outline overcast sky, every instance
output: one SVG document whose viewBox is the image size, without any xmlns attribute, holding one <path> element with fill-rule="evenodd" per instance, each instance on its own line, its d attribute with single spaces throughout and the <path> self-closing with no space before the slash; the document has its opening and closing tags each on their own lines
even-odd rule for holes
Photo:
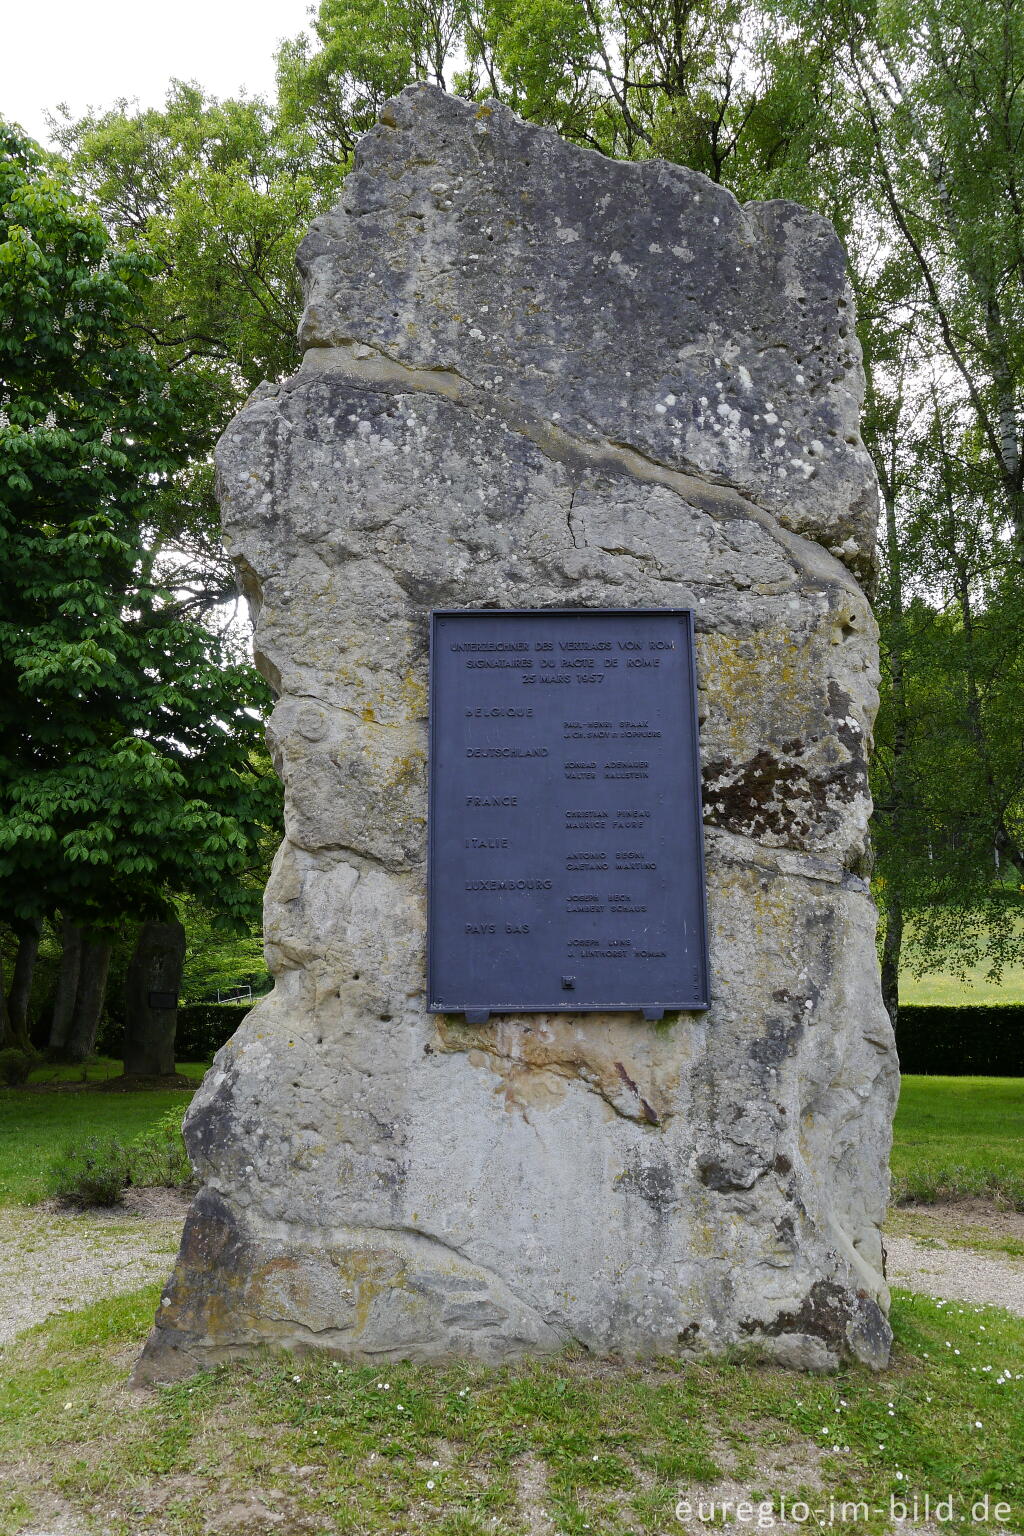
<svg viewBox="0 0 1024 1536">
<path fill-rule="evenodd" d="M 160 105 L 171 77 L 195 81 L 214 95 L 271 93 L 274 83 L 273 55 L 279 42 L 308 28 L 310 0 L 18 0 L 0 0 L 0 114 L 17 122 L 34 137 L 47 142 L 45 113 L 65 101 L 76 114 L 90 107 L 107 108 L 119 97 L 137 98 L 142 106 Z"/>
</svg>

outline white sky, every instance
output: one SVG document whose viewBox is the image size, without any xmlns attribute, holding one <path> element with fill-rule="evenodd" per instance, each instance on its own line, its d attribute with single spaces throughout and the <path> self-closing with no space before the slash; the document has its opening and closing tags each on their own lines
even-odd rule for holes
<svg viewBox="0 0 1024 1536">
<path fill-rule="evenodd" d="M 213 95 L 272 94 L 274 86 L 274 53 L 280 41 L 308 29 L 310 0 L 27 0 L 0 0 L 0 114 L 18 123 L 35 138 L 48 143 L 44 113 L 65 101 L 74 113 L 111 106 L 119 97 L 136 98 L 143 107 L 161 104 L 171 77 L 196 82 Z"/>
</svg>

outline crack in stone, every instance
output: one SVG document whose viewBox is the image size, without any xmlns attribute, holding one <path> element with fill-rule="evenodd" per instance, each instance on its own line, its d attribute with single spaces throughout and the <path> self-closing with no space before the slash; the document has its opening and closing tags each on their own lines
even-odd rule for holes
<svg viewBox="0 0 1024 1536">
<path fill-rule="evenodd" d="M 587 547 L 587 541 L 584 533 L 583 543 L 582 545 L 578 542 L 573 524 L 572 513 L 576 495 L 577 487 L 574 486 L 571 491 L 569 503 L 566 516 L 568 531 L 574 548 L 578 549 Z"/>
<path fill-rule="evenodd" d="M 298 373 L 282 387 L 288 389 L 300 388 L 323 374 L 339 375 L 355 388 L 401 388 L 440 396 L 458 404 L 485 409 L 485 415 L 497 416 L 511 428 L 534 443 L 546 457 L 599 470 L 621 470 L 640 483 L 662 485 L 718 521 L 744 517 L 758 523 L 784 549 L 791 563 L 813 581 L 840 586 L 863 602 L 862 590 L 848 569 L 818 543 L 784 529 L 774 515 L 737 486 L 667 466 L 629 444 L 603 439 L 593 443 L 574 436 L 556 423 L 539 419 L 507 398 L 483 394 L 475 384 L 454 368 L 413 368 L 374 348 L 374 356 L 364 359 L 342 346 L 312 346 L 306 351 Z"/>
</svg>

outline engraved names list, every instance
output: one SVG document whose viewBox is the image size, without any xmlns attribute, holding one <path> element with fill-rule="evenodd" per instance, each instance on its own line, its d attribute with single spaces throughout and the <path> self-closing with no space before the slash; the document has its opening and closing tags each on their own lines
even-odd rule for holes
<svg viewBox="0 0 1024 1536">
<path fill-rule="evenodd" d="M 707 959 L 692 614 L 688 611 L 479 611 L 439 612 L 432 615 L 428 1008 L 483 1018 L 491 1012 L 642 1011 L 648 1016 L 707 1007 Z"/>
</svg>

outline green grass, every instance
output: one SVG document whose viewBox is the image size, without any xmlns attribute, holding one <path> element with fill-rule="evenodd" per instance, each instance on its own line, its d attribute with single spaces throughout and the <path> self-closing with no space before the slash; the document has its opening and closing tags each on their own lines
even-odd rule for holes
<svg viewBox="0 0 1024 1536">
<path fill-rule="evenodd" d="M 167 1110 L 179 1108 L 183 1116 L 192 1094 L 188 1089 L 106 1093 L 71 1087 L 47 1092 L 0 1088 L 0 1204 L 34 1203 L 46 1196 L 46 1170 L 65 1145 L 114 1136 L 126 1142 L 153 1128 Z M 30 1084 L 42 1081 L 75 1084 L 81 1080 L 81 1068 L 59 1068 L 48 1066 L 33 1073 Z M 100 1061 L 90 1067 L 90 1080 L 118 1074 L 107 1069 L 121 1064 Z M 204 1065 L 186 1064 L 177 1069 L 198 1082 L 206 1069 Z"/>
<path fill-rule="evenodd" d="M 114 1058 L 100 1056 L 92 1058 L 87 1064 L 73 1065 L 42 1062 L 31 1071 L 28 1081 L 30 1086 L 74 1085 L 107 1081 L 121 1077 L 123 1070 L 122 1062 Z M 208 1068 L 206 1063 L 178 1063 L 175 1070 L 180 1074 L 200 1081 Z"/>
<path fill-rule="evenodd" d="M 970 969 L 965 980 L 941 971 L 932 972 L 922 977 L 916 977 L 903 973 L 900 978 L 900 1003 L 937 1005 L 1014 1004 L 1024 1003 L 1024 966 L 1006 966 L 999 982 L 986 980 L 984 965 Z"/>
<path fill-rule="evenodd" d="M 966 1197 L 985 1198 L 1024 1212 L 1024 1079 L 905 1076 L 896 1118 L 892 1162 L 894 1200 L 931 1202 Z"/>
<path fill-rule="evenodd" d="M 159 1293 L 155 1287 L 52 1320 L 18 1339 L 6 1352 L 0 1394 L 0 1534 L 52 1522 L 56 1513 L 118 1536 L 264 1528 L 268 1510 L 277 1529 L 351 1536 L 477 1536 L 548 1531 L 570 1536 L 649 1536 L 683 1528 L 674 1515 L 678 1498 L 747 1497 L 757 1503 L 806 1498 L 812 1508 L 865 1500 L 871 1512 L 850 1529 L 873 1533 L 890 1529 L 889 1500 L 953 1494 L 956 1518 L 985 1496 L 1011 1506 L 997 1523 L 1019 1531 L 1024 1508 L 1024 1321 L 997 1310 L 956 1306 L 897 1292 L 892 1315 L 898 1343 L 892 1368 L 880 1377 L 852 1366 L 827 1379 L 750 1364 L 620 1366 L 565 1359 L 491 1369 L 467 1364 L 350 1366 L 321 1357 L 262 1357 L 225 1366 L 137 1399 L 123 1389 L 126 1372 L 149 1326 Z"/>
<path fill-rule="evenodd" d="M 987 979 L 988 961 L 981 960 L 978 964 L 968 968 L 962 978 L 942 969 L 934 970 L 921 977 L 912 976 L 908 964 L 900 970 L 900 1000 L 905 1003 L 940 1005 L 1003 1004 L 1024 1003 L 1024 961 L 1005 966 L 998 982 Z M 1017 924 L 1017 940 L 1024 938 L 1024 917 Z M 904 958 L 909 959 L 912 943 L 904 951 Z M 907 935 L 912 941 L 913 927 L 912 923 Z"/>
</svg>

